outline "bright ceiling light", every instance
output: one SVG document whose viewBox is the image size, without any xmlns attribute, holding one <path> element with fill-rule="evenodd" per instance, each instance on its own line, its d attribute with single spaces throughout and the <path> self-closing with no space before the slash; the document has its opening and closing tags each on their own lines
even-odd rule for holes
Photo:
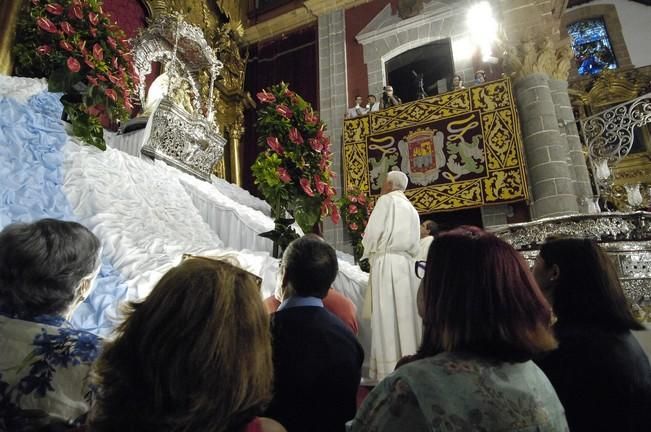
<svg viewBox="0 0 651 432">
<path fill-rule="evenodd" d="M 493 43 L 497 37 L 498 27 L 497 22 L 493 16 L 492 8 L 488 1 L 481 1 L 471 6 L 467 13 L 466 22 L 473 42 L 480 50 L 483 58 L 490 57 Z"/>
</svg>

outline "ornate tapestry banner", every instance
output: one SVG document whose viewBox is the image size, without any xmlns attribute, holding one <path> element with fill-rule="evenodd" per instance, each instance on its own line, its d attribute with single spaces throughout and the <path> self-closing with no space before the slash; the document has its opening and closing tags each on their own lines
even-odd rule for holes
<svg viewBox="0 0 651 432">
<path fill-rule="evenodd" d="M 419 213 L 426 213 L 518 201 L 528 198 L 519 123 L 509 79 L 503 79 L 393 107 L 366 116 L 345 120 L 343 136 L 344 154 L 344 181 L 347 189 L 357 189 L 373 196 L 379 195 L 386 173 L 395 167 L 409 176 L 409 183 L 406 194 Z"/>
</svg>

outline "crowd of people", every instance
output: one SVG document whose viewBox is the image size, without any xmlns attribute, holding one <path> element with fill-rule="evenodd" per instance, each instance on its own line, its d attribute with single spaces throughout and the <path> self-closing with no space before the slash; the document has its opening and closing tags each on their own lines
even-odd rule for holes
<svg viewBox="0 0 651 432">
<path fill-rule="evenodd" d="M 651 424 L 651 370 L 648 359 L 630 331 L 644 328 L 633 317 L 612 263 L 593 239 L 551 238 L 542 245 L 533 270 L 510 244 L 479 228 L 466 226 L 440 232 L 429 222 L 419 228 L 419 219 L 404 197 L 404 173 L 389 173 L 363 243 L 371 262 L 369 291 L 372 325 L 389 334 L 393 345 L 367 354 L 380 372 L 378 382 L 359 407 L 357 399 L 364 353 L 356 337 L 355 308 L 331 287 L 338 271 L 336 251 L 321 238 L 310 234 L 291 242 L 281 258 L 278 289 L 273 298 L 262 301 L 259 277 L 242 269 L 233 257 L 188 256 L 165 274 L 147 297 L 126 307 L 125 317 L 109 341 L 70 327 L 67 318 L 89 293 L 101 264 L 101 242 L 81 224 L 49 219 L 6 226 L 0 237 L 0 431 L 167 431 L 220 432 L 453 431 L 647 431 Z M 380 221 L 387 225 L 383 233 L 377 231 Z"/>
<path fill-rule="evenodd" d="M 402 99 L 394 93 L 393 86 L 389 85 L 382 88 L 384 89 L 379 102 L 374 94 L 369 94 L 365 105 L 361 95 L 354 96 L 354 102 L 352 107 L 347 109 L 344 117 L 348 119 L 362 116 L 388 108 L 402 104 Z M 455 73 L 449 80 L 449 91 L 465 89 L 463 78 L 460 74 Z M 477 70 L 474 74 L 472 85 L 478 85 L 483 84 L 486 80 L 486 72 L 483 70 Z M 421 80 L 418 100 L 428 96 L 423 88 Z M 422 74 L 420 78 L 422 81 Z"/>
</svg>

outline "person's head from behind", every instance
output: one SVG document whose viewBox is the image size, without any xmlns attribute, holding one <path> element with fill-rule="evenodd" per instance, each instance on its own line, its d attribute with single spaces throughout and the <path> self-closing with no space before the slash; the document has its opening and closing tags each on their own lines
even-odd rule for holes
<svg viewBox="0 0 651 432">
<path fill-rule="evenodd" d="M 30 319 L 40 315 L 60 315 L 69 316 L 88 294 L 92 286 L 93 279 L 98 274 L 100 263 L 100 241 L 93 233 L 79 223 L 48 219 L 43 219 L 32 223 L 18 223 L 7 226 L 0 234 L 0 309 L 18 318 Z"/>
<path fill-rule="evenodd" d="M 284 297 L 295 295 L 303 297 L 311 297 L 324 298 L 335 279 L 338 271 L 338 264 L 335 249 L 318 236 L 313 234 L 308 234 L 292 242 L 283 253 L 281 268 L 281 276 L 283 288 L 283 292 L 287 293 Z"/>
<path fill-rule="evenodd" d="M 475 227 L 461 227 L 440 234 L 430 247 L 424 276 L 419 291 L 419 312 L 423 320 L 423 338 L 419 354 L 426 357 L 443 352 L 468 352 L 502 361 L 526 361 L 535 354 L 553 349 L 556 344 L 550 329 L 552 315 L 551 308 L 535 282 L 522 256 L 511 246 L 502 240 Z"/>
<path fill-rule="evenodd" d="M 191 257 L 166 273 L 145 300 L 131 305 L 132 310 L 118 329 L 116 340 L 106 346 L 97 366 L 97 382 L 102 390 L 90 418 L 91 431 L 140 430 L 233 432 L 261 413 L 271 397 L 272 375 L 271 344 L 268 316 L 264 308 L 256 279 L 253 275 L 227 262 L 207 258 Z"/>
<path fill-rule="evenodd" d="M 387 175 L 381 189 L 381 194 L 383 195 L 390 192 L 396 191 L 400 191 L 404 192 L 408 185 L 408 178 L 403 172 L 399 171 L 390 171 Z"/>
<path fill-rule="evenodd" d="M 558 326 L 578 324 L 618 331 L 643 328 L 634 318 L 624 294 L 614 265 L 606 253 L 594 240 L 571 238 L 550 238 L 542 245 L 533 269 L 533 274 L 550 301 L 558 318 Z"/>
<path fill-rule="evenodd" d="M 435 236 L 437 235 L 439 231 L 438 225 L 437 223 L 433 221 L 428 219 L 428 220 L 423 221 L 420 226 L 420 238 L 424 238 L 428 236 Z"/>
</svg>

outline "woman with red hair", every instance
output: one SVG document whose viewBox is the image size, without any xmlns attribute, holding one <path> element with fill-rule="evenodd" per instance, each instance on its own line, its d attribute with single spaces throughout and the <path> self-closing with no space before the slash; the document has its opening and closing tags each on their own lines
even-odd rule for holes
<svg viewBox="0 0 651 432">
<path fill-rule="evenodd" d="M 507 243 L 475 227 L 462 227 L 441 235 L 431 245 L 426 263 L 416 262 L 417 276 L 423 277 L 418 296 L 418 310 L 423 322 L 423 338 L 418 352 L 385 379 L 369 394 L 353 422 L 352 431 L 406 431 L 415 432 L 437 430 L 507 430 L 566 431 L 567 427 L 563 408 L 547 378 L 531 360 L 534 355 L 554 349 L 556 342 L 550 330 L 552 315 L 550 306 L 536 284 L 523 258 Z"/>
</svg>

